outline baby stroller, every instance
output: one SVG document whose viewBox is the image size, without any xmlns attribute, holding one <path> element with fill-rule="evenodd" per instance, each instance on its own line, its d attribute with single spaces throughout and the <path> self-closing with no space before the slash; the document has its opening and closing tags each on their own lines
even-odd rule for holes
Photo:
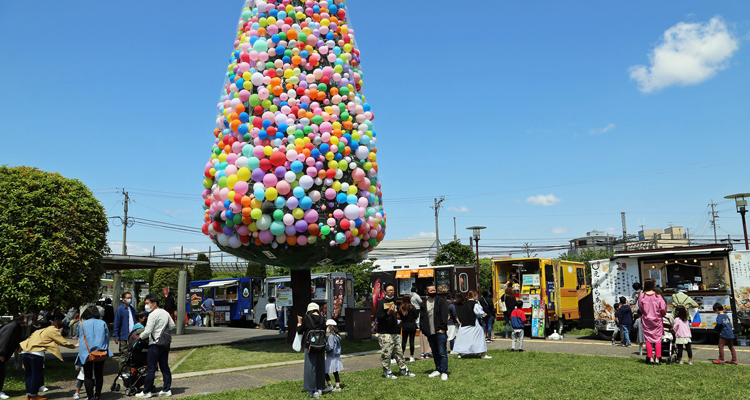
<svg viewBox="0 0 750 400">
<path fill-rule="evenodd" d="M 128 335 L 128 346 L 129 350 L 126 361 L 115 378 L 111 386 L 111 391 L 118 391 L 122 388 L 117 381 L 121 378 L 126 389 L 125 396 L 133 396 L 138 392 L 140 387 L 144 384 L 146 371 L 147 356 L 144 351 L 148 346 L 147 340 L 142 340 L 137 338 L 138 332 L 135 330 Z"/>
<path fill-rule="evenodd" d="M 664 333 L 662 337 L 662 352 L 660 356 L 666 364 L 672 364 L 677 362 L 677 358 L 675 348 L 673 330 L 674 323 L 674 319 L 672 315 L 668 313 L 663 319 Z"/>
</svg>

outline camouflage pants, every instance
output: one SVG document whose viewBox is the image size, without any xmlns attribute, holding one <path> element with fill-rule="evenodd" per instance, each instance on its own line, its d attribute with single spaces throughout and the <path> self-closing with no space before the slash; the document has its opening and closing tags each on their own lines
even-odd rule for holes
<svg viewBox="0 0 750 400">
<path fill-rule="evenodd" d="M 391 371 L 390 362 L 394 357 L 401 371 L 408 369 L 407 367 L 401 346 L 401 338 L 400 334 L 381 334 L 378 335 L 379 344 L 381 348 L 380 357 L 381 355 L 381 363 L 385 374 Z"/>
</svg>

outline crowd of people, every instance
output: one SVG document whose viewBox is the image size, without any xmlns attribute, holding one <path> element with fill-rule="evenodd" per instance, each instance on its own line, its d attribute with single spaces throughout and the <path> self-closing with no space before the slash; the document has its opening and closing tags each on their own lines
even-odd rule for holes
<svg viewBox="0 0 750 400">
<path fill-rule="evenodd" d="M 168 363 L 168 357 L 171 341 L 171 331 L 175 326 L 172 314 L 160 307 L 161 300 L 151 293 L 145 297 L 145 312 L 136 312 L 132 304 L 132 293 L 126 292 L 121 295 L 121 305 L 109 314 L 101 304 L 86 305 L 64 315 L 59 311 L 41 314 L 41 319 L 29 314 L 16 314 L 11 321 L 0 328 L 0 400 L 10 398 L 3 391 L 7 363 L 15 355 L 21 360 L 24 372 L 24 380 L 27 400 L 47 400 L 40 395 L 48 390 L 44 385 L 44 362 L 46 354 L 51 354 L 63 361 L 60 346 L 79 350 L 72 367 L 79 370 L 74 398 L 79 399 L 81 387 L 85 388 L 87 399 L 99 400 L 104 382 L 104 364 L 114 355 L 109 347 L 111 326 L 115 344 L 119 346 L 119 376 L 126 378 L 139 367 L 145 367 L 142 392 L 136 394 L 136 398 L 149 398 L 153 396 L 171 397 L 171 375 Z M 162 374 L 164 387 L 157 393 L 154 383 L 157 365 Z M 69 342 L 64 335 L 65 331 L 74 342 Z M 142 353 L 147 348 L 147 354 Z"/>
</svg>

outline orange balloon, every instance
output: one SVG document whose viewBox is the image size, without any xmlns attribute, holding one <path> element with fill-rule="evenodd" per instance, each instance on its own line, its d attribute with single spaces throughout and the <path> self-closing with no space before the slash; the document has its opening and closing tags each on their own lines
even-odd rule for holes
<svg viewBox="0 0 750 400">
<path fill-rule="evenodd" d="M 293 30 L 294 29 L 289 29 L 286 34 L 288 40 L 293 40 L 297 39 L 298 36 L 297 31 Z"/>
<path fill-rule="evenodd" d="M 317 174 L 319 178 L 324 179 L 326 176 L 326 170 L 322 169 L 320 170 L 319 170 Z"/>
<path fill-rule="evenodd" d="M 292 63 L 295 65 L 299 65 L 301 63 L 302 59 L 300 56 L 293 56 L 292 59 Z"/>
<path fill-rule="evenodd" d="M 245 104 L 239 103 L 235 108 L 235 109 L 237 113 L 241 113 L 245 111 L 246 109 L 244 105 Z"/>
<path fill-rule="evenodd" d="M 250 217 L 250 216 L 252 209 L 251 207 L 245 207 L 242 209 L 242 213 L 244 217 Z"/>
<path fill-rule="evenodd" d="M 262 37 L 266 35 L 266 29 L 264 27 L 260 27 L 257 29 L 259 37 Z"/>
<path fill-rule="evenodd" d="M 345 146 L 343 153 L 343 155 L 347 156 L 351 154 L 351 148 L 349 146 Z"/>
<path fill-rule="evenodd" d="M 296 245 L 297 243 L 297 236 L 292 235 L 286 237 L 286 242 L 290 245 Z"/>
<path fill-rule="evenodd" d="M 280 96 L 283 92 L 283 91 L 282 87 L 278 86 L 277 86 L 273 88 L 273 94 L 276 96 Z"/>
<path fill-rule="evenodd" d="M 345 243 L 340 244 L 340 248 L 343 250 L 345 250 L 349 247 L 349 243 L 345 242 Z"/>
<path fill-rule="evenodd" d="M 240 122 L 239 120 L 236 120 L 232 121 L 230 126 L 233 131 L 237 131 L 240 124 Z"/>
<path fill-rule="evenodd" d="M 303 149 L 302 152 L 302 154 L 304 154 L 306 158 L 307 158 L 311 156 L 311 151 L 308 149 Z"/>
<path fill-rule="evenodd" d="M 317 92 L 317 100 L 323 100 L 327 97 L 326 96 L 325 92 Z"/>
<path fill-rule="evenodd" d="M 329 92 L 333 96 L 337 95 L 339 92 L 338 88 L 336 87 L 332 87 Z"/>
</svg>

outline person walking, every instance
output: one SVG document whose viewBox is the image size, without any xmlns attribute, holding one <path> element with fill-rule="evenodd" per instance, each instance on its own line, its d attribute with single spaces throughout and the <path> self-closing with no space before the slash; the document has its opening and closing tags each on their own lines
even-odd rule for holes
<svg viewBox="0 0 750 400">
<path fill-rule="evenodd" d="M 666 304 L 663 298 L 654 291 L 656 282 L 652 279 L 645 279 L 643 286 L 643 291 L 638 298 L 638 306 L 641 316 L 641 327 L 643 331 L 647 354 L 649 364 L 660 365 L 662 337 L 664 332 L 663 323 L 663 318 L 666 314 Z M 654 355 L 654 346 L 656 353 Z"/>
<path fill-rule="evenodd" d="M 148 294 L 145 299 L 145 306 L 146 310 L 149 314 L 145 328 L 138 337 L 140 339 L 148 338 L 149 342 L 145 383 L 142 392 L 136 394 L 136 398 L 149 398 L 153 396 L 155 391 L 154 382 L 157 363 L 162 374 L 163 382 L 163 388 L 158 394 L 159 397 L 168 397 L 172 395 L 171 388 L 171 383 L 172 377 L 168 359 L 171 342 L 171 330 L 175 328 L 175 324 L 168 312 L 159 307 L 159 301 L 158 297 L 152 294 Z"/>
<path fill-rule="evenodd" d="M 479 323 L 479 319 L 485 316 L 483 309 L 476 301 L 477 295 L 476 291 L 469 291 L 465 299 L 460 293 L 456 297 L 456 306 L 459 326 L 454 352 L 458 353 L 458 358 L 465 354 L 480 354 L 481 358 L 486 359 L 491 359 L 492 357 L 486 354 L 487 348 L 483 330 Z"/>
<path fill-rule="evenodd" d="M 133 297 L 131 292 L 124 292 L 121 296 L 121 303 L 116 310 L 115 313 L 113 328 L 113 336 L 116 345 L 119 345 L 119 362 L 120 370 L 125 365 L 128 355 L 129 348 L 128 345 L 128 337 L 133 328 L 136 323 L 135 315 L 136 313 L 132 305 Z"/>
<path fill-rule="evenodd" d="M 22 329 L 25 324 L 25 319 L 22 314 L 18 314 L 13 317 L 13 320 L 0 328 L 0 400 L 5 400 L 10 398 L 3 391 L 6 372 L 6 363 L 12 356 L 18 347 L 21 340 Z"/>
<path fill-rule="evenodd" d="M 718 302 L 713 305 L 713 309 L 717 314 L 715 330 L 719 333 L 719 340 L 718 344 L 719 354 L 719 359 L 711 361 L 715 364 L 720 364 L 725 363 L 724 346 L 728 346 L 730 350 L 732 359 L 730 361 L 726 361 L 726 364 L 738 364 L 737 355 L 733 342 L 735 338 L 730 319 L 724 312 L 724 306 Z"/>
<path fill-rule="evenodd" d="M 412 286 L 411 288 L 410 299 L 411 303 L 418 313 L 420 311 L 423 300 L 417 292 L 417 290 L 416 286 Z"/>
<path fill-rule="evenodd" d="M 408 340 L 410 347 L 410 355 L 409 362 L 414 362 L 415 339 L 417 328 L 417 320 L 419 317 L 418 313 L 411 302 L 410 295 L 404 295 L 398 310 L 399 318 L 401 321 L 401 349 L 404 354 Z"/>
<path fill-rule="evenodd" d="M 173 290 L 169 289 L 166 296 L 165 296 L 163 309 L 168 313 L 173 320 L 176 320 L 176 301 L 174 297 Z"/>
<path fill-rule="evenodd" d="M 108 349 L 109 339 L 109 332 L 107 323 L 99 318 L 99 313 L 97 307 L 91 306 L 85 310 L 82 317 L 85 320 L 79 324 L 79 341 L 78 346 L 79 352 L 74 364 L 83 368 L 84 376 L 84 385 L 87 395 L 87 399 L 100 400 L 103 383 L 103 370 L 105 359 L 95 361 L 90 359 L 90 355 L 95 352 L 100 351 L 106 352 L 108 358 L 113 356 L 112 352 Z"/>
<path fill-rule="evenodd" d="M 494 304 L 494 300 L 490 291 L 484 290 L 482 299 L 480 298 L 479 302 L 487 316 L 483 318 L 483 326 L 485 333 L 485 338 L 488 343 L 492 341 L 493 337 L 493 331 L 494 323 L 496 316 L 496 310 Z"/>
<path fill-rule="evenodd" d="M 448 305 L 448 309 L 449 317 L 447 325 L 447 340 L 449 343 L 449 349 L 452 354 L 458 328 L 458 324 L 457 319 L 456 308 L 453 301 L 453 296 L 450 292 L 446 297 L 446 301 Z"/>
<path fill-rule="evenodd" d="M 203 322 L 205 327 L 214 327 L 215 315 L 215 304 L 214 300 L 210 297 L 206 297 L 201 306 L 202 310 L 207 314 Z"/>
<path fill-rule="evenodd" d="M 268 302 L 265 307 L 266 313 L 265 329 L 275 329 L 276 322 L 278 317 L 275 297 L 269 297 Z"/>
<path fill-rule="evenodd" d="M 305 359 L 304 364 L 303 390 L 310 392 L 307 397 L 314 398 L 319 398 L 325 388 L 325 377 L 326 373 L 325 364 L 325 347 L 323 347 L 323 351 L 310 351 L 310 344 L 309 337 L 321 337 L 320 333 L 326 329 L 326 319 L 321 315 L 319 304 L 312 302 L 307 306 L 307 311 L 304 317 L 298 315 L 297 329 L 297 333 L 302 335 Z M 324 332 L 321 342 L 325 346 Z"/>
<path fill-rule="evenodd" d="M 397 317 L 397 309 L 394 298 L 395 292 L 394 284 L 388 283 L 384 285 L 384 297 L 378 300 L 376 304 L 376 311 L 375 315 L 377 323 L 377 328 L 379 344 L 381 349 L 381 363 L 383 371 L 383 376 L 388 379 L 396 379 L 398 378 L 391 372 L 390 361 L 394 357 L 399 367 L 401 376 L 410 377 L 415 377 L 416 375 L 410 372 L 406 364 L 401 347 L 400 333 L 400 329 Z"/>
<path fill-rule="evenodd" d="M 446 344 L 447 342 L 447 324 L 449 316 L 447 302 L 441 297 L 436 297 L 436 288 L 433 284 L 427 287 L 427 300 L 423 302 L 420 314 L 420 322 L 421 334 L 427 337 L 431 347 L 435 365 L 435 370 L 429 376 L 430 378 L 440 376 L 443 381 L 448 380 L 448 361 Z"/>
<path fill-rule="evenodd" d="M 511 286 L 509 286 L 505 289 L 505 293 L 501 296 L 501 300 L 505 305 L 505 310 L 503 314 L 505 329 L 505 338 L 507 339 L 511 338 L 511 333 L 512 329 L 511 324 L 511 314 L 516 307 L 517 300 L 513 293 L 513 290 Z"/>
<path fill-rule="evenodd" d="M 74 349 L 79 346 L 65 340 L 61 333 L 62 329 L 64 325 L 61 320 L 56 320 L 51 325 L 38 329 L 32 333 L 30 337 L 19 344 L 22 353 L 23 365 L 25 373 L 25 378 L 26 394 L 27 400 L 45 400 L 47 399 L 38 395 L 40 387 L 43 386 L 44 378 L 44 363 L 45 353 L 49 352 L 59 359 L 60 361 L 64 361 L 60 352 L 59 346 Z"/>
</svg>

